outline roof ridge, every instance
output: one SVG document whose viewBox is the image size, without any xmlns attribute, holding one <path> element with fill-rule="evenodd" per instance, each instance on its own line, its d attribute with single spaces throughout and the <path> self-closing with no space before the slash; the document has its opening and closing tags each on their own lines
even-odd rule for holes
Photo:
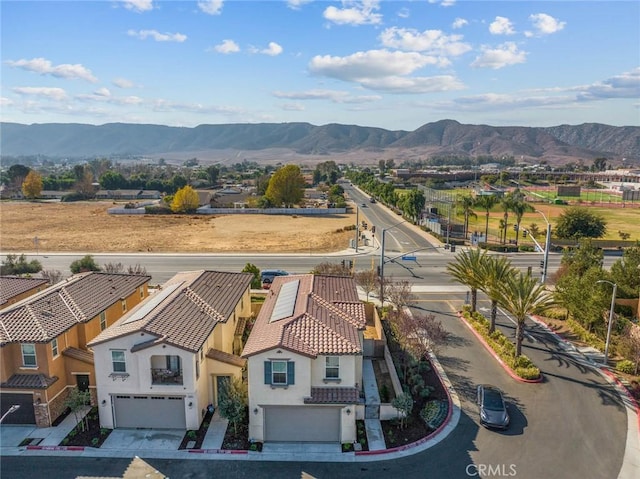
<svg viewBox="0 0 640 479">
<path fill-rule="evenodd" d="M 38 317 L 33 309 L 31 304 L 27 304 L 26 303 L 25 308 L 32 317 L 35 323 L 38 327 L 44 338 L 46 339 L 47 335 L 47 333 L 45 329 L 42 325 Z"/>
<path fill-rule="evenodd" d="M 208 315 L 213 319 L 218 322 L 222 322 L 225 318 L 216 310 L 197 294 L 191 287 L 187 286 L 184 290 L 185 296 L 199 307 Z"/>
<path fill-rule="evenodd" d="M 70 293 L 68 292 L 64 286 L 58 291 L 61 298 L 64 303 L 71 312 L 78 322 L 85 322 L 87 318 L 83 311 L 78 307 Z"/>
</svg>

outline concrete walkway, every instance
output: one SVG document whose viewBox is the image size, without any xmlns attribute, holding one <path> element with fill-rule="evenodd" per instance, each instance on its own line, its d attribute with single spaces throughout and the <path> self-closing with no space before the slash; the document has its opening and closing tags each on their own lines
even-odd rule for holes
<svg viewBox="0 0 640 479">
<path fill-rule="evenodd" d="M 216 408 L 213 415 L 201 447 L 203 449 L 221 449 L 228 424 L 228 421 L 220 416 L 218 408 Z"/>
<path fill-rule="evenodd" d="M 377 451 L 386 449 L 386 445 L 379 416 L 379 409 L 381 401 L 379 395 L 378 388 L 372 361 L 371 359 L 363 359 L 363 385 L 365 396 L 365 419 L 364 419 L 369 451 Z M 367 413 L 371 411 L 375 414 Z"/>
</svg>

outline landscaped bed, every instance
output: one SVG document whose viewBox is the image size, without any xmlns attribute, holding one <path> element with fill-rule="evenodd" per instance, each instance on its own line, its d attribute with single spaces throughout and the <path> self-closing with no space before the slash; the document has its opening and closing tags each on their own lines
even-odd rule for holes
<svg viewBox="0 0 640 479">
<path fill-rule="evenodd" d="M 88 413 L 86 417 L 86 421 L 80 421 L 76 426 L 63 440 L 60 444 L 62 446 L 82 446 L 99 448 L 104 442 L 112 431 L 112 429 L 102 428 L 100 426 L 98 410 L 94 405 Z"/>
</svg>

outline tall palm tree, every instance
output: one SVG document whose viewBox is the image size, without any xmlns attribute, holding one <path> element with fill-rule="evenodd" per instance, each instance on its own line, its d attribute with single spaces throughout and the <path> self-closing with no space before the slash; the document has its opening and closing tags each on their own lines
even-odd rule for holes
<svg viewBox="0 0 640 479">
<path fill-rule="evenodd" d="M 477 292 L 482 285 L 483 279 L 481 273 L 482 269 L 481 265 L 486 261 L 487 256 L 486 251 L 478 249 L 472 249 L 467 251 L 462 251 L 456 255 L 455 262 L 447 264 L 447 271 L 453 277 L 453 281 L 460 283 L 469 287 L 471 291 L 471 308 L 472 312 L 476 312 L 477 300 Z"/>
<path fill-rule="evenodd" d="M 539 283 L 535 278 L 521 272 L 519 272 L 507 278 L 501 285 L 499 296 L 499 303 L 515 317 L 517 323 L 516 332 L 516 357 L 520 356 L 522 352 L 522 342 L 524 338 L 524 333 L 525 321 L 528 314 L 540 313 L 550 308 L 554 303 L 553 297 L 545 288 L 544 284 Z"/>
<path fill-rule="evenodd" d="M 467 240 L 468 232 L 469 218 L 472 217 L 477 217 L 477 216 L 473 209 L 474 203 L 474 199 L 469 195 L 459 195 L 456 200 L 455 204 L 457 209 L 459 213 L 463 214 L 464 218 L 464 236 Z"/>
<path fill-rule="evenodd" d="M 503 235 L 501 239 L 501 244 L 505 244 L 507 235 L 508 227 L 508 222 L 509 212 L 512 208 L 512 198 L 510 194 L 506 194 L 500 201 L 500 205 L 503 211 L 503 225 L 504 223 Z"/>
<path fill-rule="evenodd" d="M 485 224 L 485 242 L 489 243 L 488 242 L 488 225 L 489 221 L 490 211 L 499 201 L 499 199 L 496 195 L 490 194 L 492 195 L 485 195 L 477 196 L 473 205 L 484 210 L 486 219 Z"/>
<path fill-rule="evenodd" d="M 501 256 L 502 257 L 489 256 L 485 262 L 481 265 L 481 273 L 483 280 L 480 289 L 491 299 L 490 333 L 494 332 L 498 306 L 501 296 L 500 296 L 502 285 L 510 277 L 515 275 L 516 271 L 507 257 Z"/>
<path fill-rule="evenodd" d="M 534 211 L 534 208 L 525 201 L 525 197 L 521 190 L 515 189 L 511 196 L 511 211 L 515 214 L 516 218 L 516 247 L 518 244 L 520 229 L 520 224 L 523 216 L 525 212 L 529 212 Z"/>
</svg>

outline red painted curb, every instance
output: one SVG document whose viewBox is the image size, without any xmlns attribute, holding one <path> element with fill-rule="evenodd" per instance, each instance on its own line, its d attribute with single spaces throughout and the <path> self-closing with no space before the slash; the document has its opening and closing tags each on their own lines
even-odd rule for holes
<svg viewBox="0 0 640 479">
<path fill-rule="evenodd" d="M 245 450 L 234 450 L 214 449 L 189 449 L 188 451 L 189 453 L 212 454 L 248 454 L 249 451 Z"/>
<path fill-rule="evenodd" d="M 622 388 L 629 399 L 634 406 L 636 413 L 636 417 L 638 424 L 638 433 L 640 437 L 640 406 L 629 390 L 622 383 L 615 374 L 614 374 L 605 367 L 601 367 L 600 370 L 605 374 L 609 376 L 618 386 Z"/>
<path fill-rule="evenodd" d="M 497 354 L 486 341 L 475 329 L 464 317 L 459 311 L 457 315 L 471 331 L 476 337 L 505 370 L 512 378 L 518 381 L 523 383 L 536 384 L 540 383 L 544 381 L 544 377 L 541 371 L 540 378 L 531 380 L 522 378 L 517 375 Z"/>
<path fill-rule="evenodd" d="M 86 447 L 82 446 L 38 446 L 36 445 L 32 446 L 28 445 L 26 447 L 27 450 L 40 450 L 63 451 L 84 451 Z"/>
</svg>

